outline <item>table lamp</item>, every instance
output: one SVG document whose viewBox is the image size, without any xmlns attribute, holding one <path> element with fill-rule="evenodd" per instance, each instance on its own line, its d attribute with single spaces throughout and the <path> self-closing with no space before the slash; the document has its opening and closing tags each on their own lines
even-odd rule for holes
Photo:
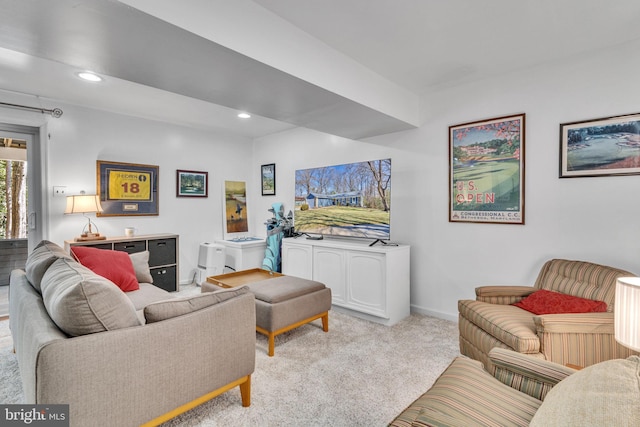
<svg viewBox="0 0 640 427">
<path fill-rule="evenodd" d="M 103 240 L 107 238 L 100 235 L 96 226 L 86 214 L 101 212 L 103 211 L 98 195 L 87 195 L 83 192 L 79 195 L 67 196 L 67 204 L 64 214 L 70 214 L 81 213 L 88 219 L 88 224 L 84 227 L 80 236 L 73 239 L 76 241 L 82 241 Z M 93 229 L 95 226 L 95 233 Z"/>
<path fill-rule="evenodd" d="M 617 342 L 635 351 L 640 351 L 640 277 L 623 277 L 617 279 L 615 301 L 615 338 Z"/>
</svg>

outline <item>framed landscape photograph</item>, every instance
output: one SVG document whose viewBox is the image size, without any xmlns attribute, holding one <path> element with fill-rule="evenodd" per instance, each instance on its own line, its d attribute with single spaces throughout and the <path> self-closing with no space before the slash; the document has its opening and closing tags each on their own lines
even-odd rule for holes
<svg viewBox="0 0 640 427">
<path fill-rule="evenodd" d="M 208 197 L 208 172 L 181 170 L 176 170 L 176 197 L 201 197 L 205 198 Z"/>
<path fill-rule="evenodd" d="M 105 161 L 97 160 L 97 188 L 103 212 L 97 213 L 97 216 L 131 216 L 154 215 L 159 215 L 158 190 L 158 178 L 159 166 Z"/>
<path fill-rule="evenodd" d="M 569 123 L 560 124 L 560 178 L 577 177 L 586 177 L 640 174 L 640 113 Z"/>
<path fill-rule="evenodd" d="M 276 195 L 276 164 L 266 164 L 261 166 L 261 181 L 262 195 Z"/>
<path fill-rule="evenodd" d="M 449 222 L 466 222 L 508 224 L 524 224 L 524 154 L 525 132 L 525 113 L 516 115 L 449 126 L 449 192 L 450 196 L 449 209 Z"/>
</svg>

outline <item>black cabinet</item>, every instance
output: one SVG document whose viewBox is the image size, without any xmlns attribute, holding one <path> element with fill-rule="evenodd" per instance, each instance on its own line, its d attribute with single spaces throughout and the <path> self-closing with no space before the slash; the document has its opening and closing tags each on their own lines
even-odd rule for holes
<svg viewBox="0 0 640 427">
<path fill-rule="evenodd" d="M 73 241 L 65 241 L 65 247 L 68 252 L 72 246 L 87 246 L 104 249 L 123 251 L 129 253 L 141 252 L 147 250 L 149 251 L 149 265 L 154 285 L 171 292 L 179 290 L 179 275 L 178 260 L 179 236 L 174 234 L 156 234 L 154 235 L 144 235 L 132 237 L 127 237 L 107 238 L 106 240 L 77 242 Z"/>
</svg>

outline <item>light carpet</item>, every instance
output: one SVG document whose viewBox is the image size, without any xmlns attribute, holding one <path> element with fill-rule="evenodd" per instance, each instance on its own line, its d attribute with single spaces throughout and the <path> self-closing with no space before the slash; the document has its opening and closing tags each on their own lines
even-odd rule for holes
<svg viewBox="0 0 640 427">
<path fill-rule="evenodd" d="M 256 368 L 252 378 L 251 407 L 242 408 L 238 387 L 166 423 L 165 426 L 368 426 L 385 426 L 412 402 L 426 391 L 459 352 L 457 323 L 450 321 L 414 314 L 390 328 L 333 310 L 329 314 L 329 333 L 323 333 L 319 320 L 276 337 L 275 357 L 267 357 L 267 338 L 257 333 Z M 0 403 L 24 403 L 16 358 L 12 352 L 7 320 L 0 322 Z"/>
</svg>

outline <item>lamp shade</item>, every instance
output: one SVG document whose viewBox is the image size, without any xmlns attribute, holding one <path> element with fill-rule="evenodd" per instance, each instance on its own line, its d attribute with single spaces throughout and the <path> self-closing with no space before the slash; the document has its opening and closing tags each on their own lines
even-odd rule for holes
<svg viewBox="0 0 640 427">
<path fill-rule="evenodd" d="M 103 210 L 101 206 L 99 196 L 97 195 L 75 195 L 73 196 L 67 196 L 67 203 L 66 208 L 64 214 L 82 213 L 91 213 L 102 212 Z"/>
<path fill-rule="evenodd" d="M 615 301 L 615 339 L 621 344 L 635 351 L 640 351 L 640 277 L 624 277 L 617 279 Z"/>
</svg>

